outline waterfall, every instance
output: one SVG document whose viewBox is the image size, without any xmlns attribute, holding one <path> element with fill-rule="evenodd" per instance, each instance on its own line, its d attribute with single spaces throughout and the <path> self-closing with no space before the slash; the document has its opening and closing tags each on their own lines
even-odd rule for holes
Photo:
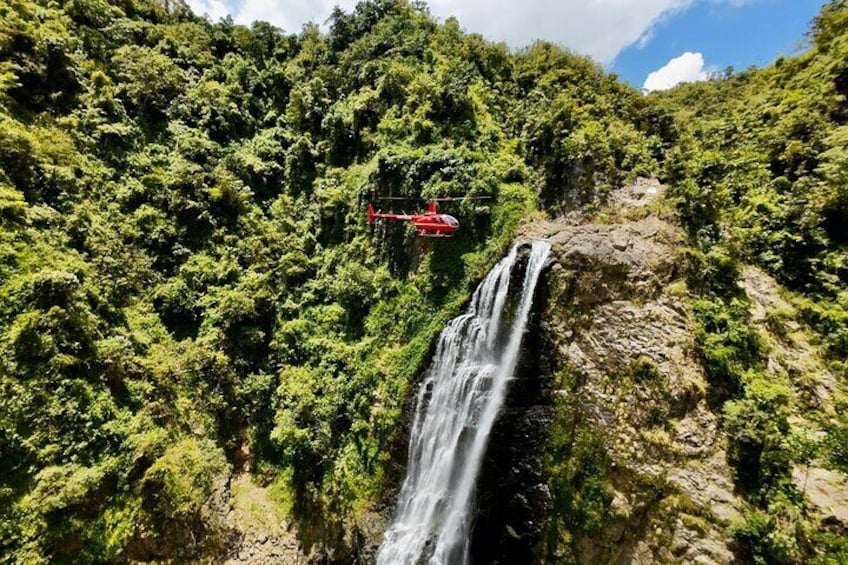
<svg viewBox="0 0 848 565">
<path fill-rule="evenodd" d="M 550 249 L 548 241 L 533 241 L 520 291 L 509 289 L 518 255 L 518 245 L 496 265 L 476 290 L 467 312 L 452 320 L 441 333 L 434 360 L 420 388 L 410 437 L 407 474 L 403 484 L 393 522 L 386 534 L 377 556 L 377 565 L 450 565 L 467 563 L 472 515 L 473 495 L 491 429 L 506 396 L 507 383 L 514 373 L 537 282 Z"/>
</svg>

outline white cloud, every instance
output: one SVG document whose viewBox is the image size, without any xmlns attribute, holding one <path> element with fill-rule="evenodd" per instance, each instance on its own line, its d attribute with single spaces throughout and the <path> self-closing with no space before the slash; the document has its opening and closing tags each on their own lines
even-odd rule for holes
<svg viewBox="0 0 848 565">
<path fill-rule="evenodd" d="M 196 14 L 208 16 L 212 21 L 217 21 L 220 19 L 225 17 L 230 11 L 225 3 L 220 0 L 188 0 L 188 3 Z"/>
<path fill-rule="evenodd" d="M 649 34 L 654 25 L 663 18 L 690 5 L 694 0 L 527 0 L 519 2 L 514 0 L 432 0 L 431 9 L 435 15 L 446 17 L 454 14 L 468 31 L 479 32 L 488 38 L 507 42 L 510 46 L 520 47 L 539 39 L 554 41 L 581 53 L 590 55 L 601 63 L 610 63 L 621 50 Z"/>
<path fill-rule="evenodd" d="M 322 24 L 328 19 L 333 9 L 337 5 L 346 11 L 350 11 L 357 5 L 357 0 L 187 0 L 188 5 L 198 14 L 208 14 L 213 22 L 231 13 L 235 22 L 248 25 L 257 20 L 266 21 L 281 28 L 290 33 L 298 33 L 304 24 L 311 21 Z M 217 10 L 219 5 L 224 10 Z"/>
<path fill-rule="evenodd" d="M 311 21 L 323 25 L 332 12 L 333 8 L 337 5 L 346 11 L 350 11 L 357 5 L 357 0 L 243 0 L 239 10 L 234 18 L 238 23 L 248 24 L 257 20 L 264 20 L 280 27 L 288 32 L 298 33 L 304 24 Z"/>
<path fill-rule="evenodd" d="M 691 82 L 709 79 L 709 73 L 704 67 L 704 56 L 700 53 L 686 52 L 681 55 L 672 59 L 663 67 L 649 74 L 642 88 L 646 91 L 666 90 L 684 82 Z"/>
<path fill-rule="evenodd" d="M 682 10 L 699 1 L 731 3 L 736 5 L 752 0 L 429 0 L 430 8 L 433 14 L 441 18 L 455 16 L 468 31 L 480 33 L 492 40 L 504 41 L 512 47 L 524 47 L 539 38 L 559 43 L 577 52 L 589 55 L 604 64 L 610 63 L 622 49 L 640 41 L 647 42 L 655 25 L 664 18 Z M 199 14 L 207 13 L 213 21 L 229 12 L 237 23 L 248 24 L 257 19 L 268 21 L 290 32 L 298 32 L 304 23 L 312 20 L 323 25 L 336 4 L 349 12 L 356 4 L 356 0 L 187 0 L 189 5 Z"/>
</svg>

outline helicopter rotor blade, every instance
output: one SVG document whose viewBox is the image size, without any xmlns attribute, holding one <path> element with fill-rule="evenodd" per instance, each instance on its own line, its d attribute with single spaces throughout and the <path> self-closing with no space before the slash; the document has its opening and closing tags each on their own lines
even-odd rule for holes
<svg viewBox="0 0 848 565">
<path fill-rule="evenodd" d="M 441 197 L 437 198 L 429 199 L 429 201 L 435 201 L 439 202 L 446 201 L 452 201 L 475 200 L 490 200 L 494 197 L 484 195 L 476 196 L 468 195 L 470 196 L 454 197 Z"/>
<path fill-rule="evenodd" d="M 376 200 L 388 200 L 409 201 L 438 202 L 454 201 L 473 200 L 489 200 L 493 199 L 493 196 L 483 195 L 470 195 L 468 196 L 442 197 L 433 198 L 413 197 L 385 196 L 386 197 L 377 197 Z"/>
</svg>

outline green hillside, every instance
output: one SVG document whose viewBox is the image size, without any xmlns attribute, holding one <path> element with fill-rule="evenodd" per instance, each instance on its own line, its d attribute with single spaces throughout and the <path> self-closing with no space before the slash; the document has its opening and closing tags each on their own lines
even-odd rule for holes
<svg viewBox="0 0 848 565">
<path fill-rule="evenodd" d="M 694 307 L 700 329 L 696 337 L 710 384 L 712 403 L 722 412 L 738 486 L 757 508 L 735 532 L 745 554 L 759 563 L 841 562 L 848 558 L 848 537 L 841 530 L 821 531 L 806 521 L 803 493 L 794 488 L 789 477 L 792 465 L 807 465 L 816 458 L 835 470 L 848 471 L 848 422 L 845 389 L 848 370 L 848 88 L 848 5 L 836 0 L 826 4 L 810 30 L 807 49 L 796 57 L 779 59 L 763 70 L 753 69 L 702 83 L 688 84 L 651 97 L 654 104 L 673 114 L 677 125 L 675 147 L 667 153 L 663 166 L 681 222 L 691 236 L 693 284 L 699 295 Z M 839 377 L 841 393 L 832 410 L 797 396 L 796 390 L 812 387 L 821 374 L 776 375 L 767 364 L 771 343 L 749 324 L 749 297 L 738 285 L 742 263 L 758 264 L 786 287 L 786 295 L 802 322 L 815 330 L 814 344 L 824 352 L 828 370 Z M 773 312 L 771 324 L 777 331 L 791 321 L 792 313 Z"/>
<path fill-rule="evenodd" d="M 233 473 L 249 472 L 293 522 L 305 547 L 351 548 L 400 478 L 392 457 L 406 448 L 402 437 L 409 397 L 441 329 L 464 306 L 474 286 L 511 244 L 521 223 L 579 208 L 591 211 L 613 190 L 640 177 L 658 177 L 669 186 L 669 200 L 690 238 L 691 288 L 699 329 L 697 343 L 739 467 L 739 483 L 757 509 L 737 531 L 744 555 L 765 562 L 841 561 L 848 553 L 844 533 L 813 531 L 797 516 L 802 506 L 786 480 L 790 463 L 814 456 L 848 472 L 848 406 L 840 405 L 837 417 L 812 416 L 826 436 L 818 442 L 788 433 L 789 397 L 763 366 L 764 346 L 749 325 L 736 282 L 742 262 L 760 265 L 785 285 L 845 387 L 848 369 L 848 9 L 841 0 L 829 3 L 811 29 L 809 50 L 767 66 L 645 97 L 591 61 L 544 42 L 516 52 L 467 32 L 453 18 L 439 24 L 418 1 L 368 0 L 349 13 L 334 11 L 326 34 L 310 24 L 296 34 L 264 24 L 211 23 L 194 15 L 180 0 L 0 0 L 0 563 L 90 563 L 195 559 L 226 546 L 207 510 L 208 499 Z M 420 198 L 490 196 L 491 201 L 461 199 L 442 206 L 462 221 L 460 234 L 449 240 L 419 240 L 410 225 L 367 226 L 364 205 L 385 196 Z"/>
<path fill-rule="evenodd" d="M 13 0 L 0 7 L 0 121 L 0 256 L 0 361 L 2 368 L 2 471 L 0 547 L 14 562 L 118 560 L 144 539 L 166 538 L 183 528 L 203 529 L 199 511 L 218 475 L 244 465 L 269 484 L 299 520 L 314 522 L 325 537 L 336 526 L 349 526 L 382 491 L 388 454 L 410 386 L 439 331 L 468 296 L 469 288 L 507 247 L 519 221 L 544 203 L 557 206 L 579 192 L 587 199 L 635 174 L 654 173 L 662 142 L 652 134 L 643 98 L 587 61 L 543 43 L 514 56 L 504 47 L 461 32 L 456 20 L 437 25 L 423 8 L 400 0 L 362 3 L 353 14 L 335 13 L 329 34 L 308 26 L 295 36 L 261 23 L 250 28 L 198 19 L 181 3 L 80 1 L 34 2 Z M 464 220 L 462 235 L 448 242 L 423 243 L 401 225 L 369 233 L 363 207 L 371 194 L 379 196 L 494 196 L 486 212 L 469 200 L 451 209 Z"/>
</svg>

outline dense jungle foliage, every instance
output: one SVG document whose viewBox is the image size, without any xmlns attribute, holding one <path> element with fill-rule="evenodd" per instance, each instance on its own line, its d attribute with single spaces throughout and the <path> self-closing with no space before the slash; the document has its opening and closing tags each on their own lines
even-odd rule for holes
<svg viewBox="0 0 848 565">
<path fill-rule="evenodd" d="M 636 176 L 654 174 L 666 140 L 643 96 L 588 61 L 542 42 L 518 53 L 463 32 L 455 20 L 437 23 L 420 4 L 399 0 L 376 0 L 360 4 L 353 13 L 334 12 L 327 33 L 310 24 L 295 34 L 260 23 L 247 27 L 197 18 L 183 3 L 148 0 L 1 0 L 0 5 L 0 554 L 6 563 L 97 562 L 198 555 L 199 543 L 216 543 L 201 509 L 212 491 L 234 471 L 247 470 L 268 486 L 295 520 L 306 543 L 352 536 L 362 515 L 383 493 L 408 389 L 445 322 L 459 311 L 470 290 L 510 243 L 519 221 L 544 205 L 553 209 L 590 198 Z M 490 203 L 466 200 L 450 207 L 464 221 L 461 234 L 447 242 L 417 240 L 407 225 L 369 230 L 362 211 L 367 200 L 386 195 L 419 197 L 489 195 Z"/>
<path fill-rule="evenodd" d="M 353 543 L 359 524 L 397 477 L 392 462 L 409 390 L 444 323 L 460 310 L 472 287 L 507 248 L 521 219 L 589 203 L 638 175 L 665 179 L 691 241 L 700 346 L 715 408 L 721 412 L 753 510 L 736 535 L 754 560 L 777 563 L 848 554 L 844 537 L 804 526 L 802 503 L 787 481 L 790 464 L 816 457 L 848 470 L 848 414 L 821 421 L 827 440 L 815 441 L 790 433 L 790 386 L 763 368 L 763 345 L 746 324 L 746 302 L 735 283 L 741 262 L 760 264 L 782 282 L 830 355 L 832 372 L 848 378 L 848 230 L 848 10 L 842 1 L 829 2 L 813 25 L 807 52 L 771 65 L 645 97 L 585 59 L 543 42 L 516 52 L 462 31 L 458 21 L 435 22 L 423 4 L 401 0 L 369 0 L 350 13 L 335 11 L 325 32 L 310 24 L 297 31 L 200 19 L 178 0 L 0 0 L 0 562 L 102 562 L 196 556 L 216 540 L 202 510 L 210 494 L 234 472 L 250 471 L 298 523 L 304 543 Z M 449 241 L 419 241 L 408 225 L 366 226 L 363 205 L 380 196 L 434 197 L 491 195 L 486 205 L 467 199 L 446 206 L 463 221 L 460 234 Z M 603 515 L 593 507 L 575 510 L 574 528 Z"/>
</svg>

